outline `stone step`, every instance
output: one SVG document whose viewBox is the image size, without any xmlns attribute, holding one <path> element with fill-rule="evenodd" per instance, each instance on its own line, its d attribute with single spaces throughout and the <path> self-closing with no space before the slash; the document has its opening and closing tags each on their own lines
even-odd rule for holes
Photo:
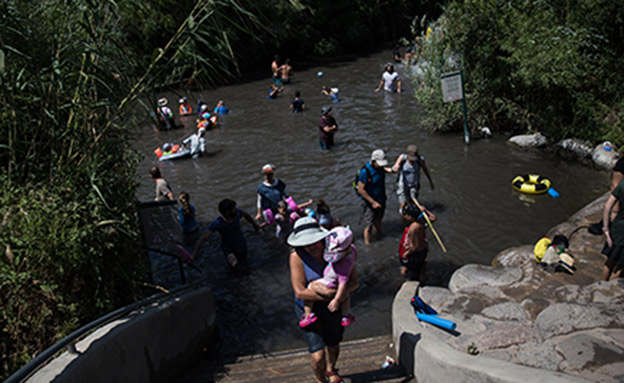
<svg viewBox="0 0 624 383">
<path fill-rule="evenodd" d="M 195 368 L 188 371 L 185 375 L 176 379 L 171 383 L 194 383 L 217 382 L 229 383 L 274 382 L 315 382 L 310 365 L 310 358 L 307 349 L 299 349 L 274 353 L 245 356 L 221 360 L 202 361 Z M 416 383 L 415 379 L 406 377 L 401 368 L 393 364 L 384 370 L 382 367 L 387 355 L 394 356 L 394 349 L 390 347 L 392 341 L 391 336 L 387 335 L 351 341 L 342 343 L 338 364 L 341 376 L 350 379 L 352 383 L 375 382 L 393 383 L 404 382 Z"/>
</svg>

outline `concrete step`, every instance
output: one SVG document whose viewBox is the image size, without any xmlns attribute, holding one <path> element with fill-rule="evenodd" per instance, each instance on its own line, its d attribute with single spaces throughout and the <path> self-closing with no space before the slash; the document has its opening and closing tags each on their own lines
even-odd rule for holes
<svg viewBox="0 0 624 383">
<path fill-rule="evenodd" d="M 202 361 L 193 369 L 188 371 L 185 375 L 176 379 L 171 383 L 195 383 L 216 382 L 231 383 L 284 382 L 315 382 L 310 365 L 310 358 L 307 349 L 299 349 L 268 354 L 260 354 L 220 360 Z M 390 348 L 391 335 L 363 339 L 342 343 L 338 364 L 340 375 L 354 383 L 373 382 L 381 382 L 390 383 L 405 382 L 416 383 L 415 379 L 407 378 L 401 368 L 395 365 L 382 370 L 382 365 L 386 359 L 386 355 L 394 356 L 394 349 Z"/>
</svg>

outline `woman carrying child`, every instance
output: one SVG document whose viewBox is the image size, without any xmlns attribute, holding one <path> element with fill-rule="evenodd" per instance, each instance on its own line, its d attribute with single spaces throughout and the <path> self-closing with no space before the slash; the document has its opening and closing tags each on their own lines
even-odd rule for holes
<svg viewBox="0 0 624 383">
<path fill-rule="evenodd" d="M 314 323 L 301 329 L 311 357 L 311 364 L 317 383 L 324 382 L 337 383 L 343 381 L 336 368 L 344 328 L 341 324 L 341 313 L 337 311 L 330 311 L 328 305 L 335 290 L 326 289 L 328 294 L 321 294 L 308 287 L 311 282 L 322 278 L 324 269 L 327 264 L 324 260 L 325 238 L 330 233 L 325 229 L 321 228 L 312 217 L 303 217 L 296 221 L 292 233 L 288 236 L 287 243 L 293 248 L 289 256 L 289 266 L 291 277 L 291 282 L 295 297 L 295 312 L 298 322 L 304 312 L 303 300 L 315 301 L 313 311 L 317 319 Z M 349 276 L 349 280 L 345 288 L 345 296 L 358 287 L 357 273 L 354 268 Z"/>
<path fill-rule="evenodd" d="M 323 272 L 323 278 L 313 281 L 309 284 L 309 288 L 321 294 L 327 288 L 337 290 L 333 298 L 329 303 L 328 308 L 330 312 L 335 312 L 340 308 L 341 318 L 341 325 L 344 327 L 348 326 L 355 320 L 354 316 L 350 314 L 350 297 L 345 288 L 357 258 L 357 251 L 353 243 L 353 232 L 347 227 L 338 226 L 331 230 L 325 240 L 324 260 L 328 263 Z M 304 300 L 304 313 L 298 325 L 303 328 L 308 326 L 317 321 L 317 318 L 313 311 L 313 307 L 314 301 Z"/>
</svg>

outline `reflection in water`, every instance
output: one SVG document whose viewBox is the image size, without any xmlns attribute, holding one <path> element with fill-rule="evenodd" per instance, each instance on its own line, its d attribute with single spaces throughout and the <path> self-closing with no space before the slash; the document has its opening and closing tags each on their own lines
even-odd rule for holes
<svg viewBox="0 0 624 383">
<path fill-rule="evenodd" d="M 384 220 L 384 239 L 367 247 L 363 244 L 360 201 L 351 187 L 357 169 L 367 162 L 373 149 L 383 148 L 393 162 L 409 143 L 416 143 L 426 160 L 436 186 L 433 192 L 424 179 L 419 200 L 437 215 L 436 228 L 449 252 L 444 255 L 431 234 L 426 283 L 439 283 L 447 279 L 455 267 L 473 262 L 488 264 L 498 252 L 508 247 L 532 243 L 549 229 L 607 190 L 608 175 L 575 162 L 569 162 L 543 151 L 522 151 L 506 144 L 506 137 L 500 136 L 464 144 L 463 134 L 429 135 L 418 127 L 419 109 L 411 96 L 413 89 L 404 76 L 403 94 L 373 93 L 390 53 L 381 53 L 332 67 L 313 68 L 296 72 L 292 82 L 276 100 L 266 100 L 268 79 L 187 95 L 192 107 L 200 97 L 212 105 L 222 98 L 232 111 L 219 119 L 221 128 L 206 134 L 208 154 L 200 158 L 167 162 L 159 165 L 176 194 L 184 190 L 190 194 L 200 222 L 205 226 L 218 216 L 217 203 L 224 198 L 236 200 L 240 208 L 255 216 L 255 190 L 262 179 L 261 168 L 267 161 L 277 165 L 276 176 L 287 183 L 289 192 L 297 201 L 325 199 L 332 209 L 332 214 L 353 227 L 360 256 L 356 265 L 362 285 L 352 297 L 353 311 L 358 321 L 346 331 L 346 339 L 391 333 L 390 309 L 393 296 L 401 283 L 396 255 L 398 243 L 405 224 L 399 216 L 393 175 L 387 177 L 388 206 Z M 242 353 L 272 351 L 303 346 L 292 308 L 292 296 L 287 265 L 288 248 L 275 239 L 273 227 L 256 234 L 246 222 L 242 224 L 248 242 L 251 273 L 246 276 L 235 275 L 229 269 L 219 247 L 218 235 L 211 236 L 198 263 L 211 274 L 211 283 L 217 302 L 223 353 Z M 153 184 L 147 175 L 148 168 L 157 162 L 152 150 L 166 141 L 180 141 L 195 131 L 195 116 L 183 119 L 184 128 L 166 132 L 155 131 L 148 125 L 137 129 L 136 147 L 145 157 L 137 168 L 138 198 L 147 201 L 153 197 Z M 557 200 L 547 195 L 528 196 L 517 193 L 510 187 L 513 176 L 524 173 L 540 174 L 548 177 L 561 195 Z M 331 105 L 340 129 L 336 136 L 337 148 L 322 152 L 318 146 L 318 122 L 321 106 Z M 340 87 L 342 103 L 333 104 L 320 92 L 323 85 Z M 290 113 L 289 105 L 297 89 L 309 110 L 299 114 Z M 171 102 L 186 94 L 166 94 Z M 325 73 L 322 79 L 315 75 L 320 69 Z"/>
</svg>

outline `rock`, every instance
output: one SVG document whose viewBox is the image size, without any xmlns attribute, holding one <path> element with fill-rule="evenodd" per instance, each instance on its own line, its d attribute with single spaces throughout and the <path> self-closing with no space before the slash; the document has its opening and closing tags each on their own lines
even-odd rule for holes
<svg viewBox="0 0 624 383">
<path fill-rule="evenodd" d="M 566 285 L 558 288 L 553 291 L 553 295 L 557 303 L 590 303 L 592 300 L 591 296 L 591 292 L 584 288 L 578 285 Z"/>
<path fill-rule="evenodd" d="M 538 314 L 535 320 L 535 324 L 544 338 L 548 339 L 556 335 L 562 335 L 570 333 L 574 331 L 599 327 L 607 327 L 613 324 L 617 324 L 617 318 L 612 317 L 614 308 L 608 308 L 603 305 L 595 304 L 587 304 L 562 303 L 551 305 Z M 624 316 L 624 313 L 619 314 Z"/>
<path fill-rule="evenodd" d="M 528 343 L 538 343 L 541 339 L 539 333 L 531 326 L 515 322 L 502 322 L 481 332 L 455 340 L 459 348 L 465 350 L 469 345 L 474 344 L 478 349 L 482 351 L 508 347 L 514 345 L 518 345 Z"/>
<path fill-rule="evenodd" d="M 480 313 L 483 308 L 489 305 L 490 302 L 484 302 L 482 297 L 473 296 L 462 294 L 456 294 L 445 301 L 440 310 L 441 312 L 454 313 L 473 314 Z"/>
<path fill-rule="evenodd" d="M 606 281 L 599 281 L 592 284 L 586 287 L 585 289 L 590 297 L 592 302 L 611 303 L 615 303 L 614 301 L 621 299 L 624 295 L 624 279 L 619 278 L 608 282 Z"/>
<path fill-rule="evenodd" d="M 582 158 L 588 158 L 592 156 L 592 152 L 591 143 L 585 140 L 577 139 L 566 139 L 559 141 L 556 145 L 560 148 L 564 150 L 572 153 Z"/>
<path fill-rule="evenodd" d="M 484 316 L 495 319 L 499 320 L 518 321 L 526 321 L 530 319 L 530 315 L 528 311 L 521 305 L 517 303 L 513 302 L 507 302 L 491 306 L 486 308 L 481 312 Z"/>
<path fill-rule="evenodd" d="M 497 255 L 492 261 L 492 266 L 497 267 L 520 267 L 524 264 L 533 260 L 534 258 L 532 245 L 526 245 L 524 246 L 514 247 L 504 250 Z"/>
<path fill-rule="evenodd" d="M 449 283 L 449 288 L 451 292 L 456 293 L 464 288 L 483 285 L 496 286 L 506 286 L 518 281 L 522 276 L 522 271 L 517 268 L 496 268 L 489 266 L 482 265 L 468 264 L 455 271 L 452 276 Z"/>
<path fill-rule="evenodd" d="M 548 141 L 546 137 L 538 133 L 539 134 L 534 134 L 520 135 L 514 136 L 509 139 L 508 142 L 516 145 L 522 148 L 539 148 L 548 145 Z"/>
<path fill-rule="evenodd" d="M 593 369 L 604 364 L 614 363 L 622 361 L 624 353 L 623 349 L 601 339 L 595 337 L 588 333 L 582 333 L 573 335 L 559 342 L 556 347 L 557 351 L 575 368 L 579 370 L 588 369 Z"/>
<path fill-rule="evenodd" d="M 511 298 L 502 291 L 498 287 L 483 285 L 477 286 L 469 287 L 462 289 L 462 294 L 478 296 L 485 298 L 489 301 L 497 301 L 508 300 Z"/>
<path fill-rule="evenodd" d="M 444 304 L 449 298 L 453 297 L 453 293 L 449 289 L 441 287 L 430 286 L 421 287 L 418 291 L 418 295 L 422 300 L 428 304 L 433 308 L 438 311 L 442 308 Z"/>
<path fill-rule="evenodd" d="M 553 371 L 557 371 L 560 363 L 565 359 L 559 354 L 557 352 L 554 345 L 550 343 L 527 343 L 519 346 L 515 356 L 521 364 L 532 367 L 545 369 Z"/>
<path fill-rule="evenodd" d="M 598 144 L 594 149 L 592 153 L 592 159 L 596 165 L 600 168 L 607 170 L 611 170 L 614 166 L 617 161 L 619 154 L 614 150 L 609 151 L 605 150 L 603 144 Z"/>
<path fill-rule="evenodd" d="M 513 363 L 519 363 L 516 357 L 517 352 L 519 347 L 514 345 L 507 348 L 490 350 L 486 350 L 478 353 L 481 356 L 489 357 L 494 359 L 501 360 Z"/>
</svg>

